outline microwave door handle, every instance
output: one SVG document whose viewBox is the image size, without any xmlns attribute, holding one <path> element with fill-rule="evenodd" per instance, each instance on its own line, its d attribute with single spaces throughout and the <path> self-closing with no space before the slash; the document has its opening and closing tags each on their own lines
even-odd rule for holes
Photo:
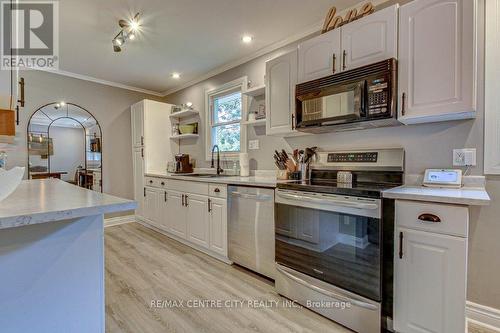
<svg viewBox="0 0 500 333">
<path fill-rule="evenodd" d="M 288 199 L 300 201 L 304 201 L 321 204 L 328 204 L 342 206 L 346 207 L 364 209 L 373 210 L 378 209 L 378 205 L 370 203 L 361 203 L 349 202 L 340 200 L 328 199 L 319 199 L 304 195 L 299 195 L 277 192 L 277 195 L 283 198 Z"/>
<path fill-rule="evenodd" d="M 361 300 L 356 299 L 346 295 L 342 295 L 339 293 L 324 289 L 310 283 L 290 273 L 286 270 L 278 265 L 276 265 L 276 269 L 283 274 L 294 281 L 310 289 L 312 289 L 322 294 L 335 299 L 339 300 L 343 302 L 350 303 L 359 307 L 371 310 L 378 310 L 377 306 L 368 303 Z"/>
</svg>

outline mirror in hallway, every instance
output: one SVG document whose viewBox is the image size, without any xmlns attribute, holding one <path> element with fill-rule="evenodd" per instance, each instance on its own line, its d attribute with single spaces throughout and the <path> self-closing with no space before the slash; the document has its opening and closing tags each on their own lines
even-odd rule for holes
<svg viewBox="0 0 500 333">
<path fill-rule="evenodd" d="M 29 179 L 57 178 L 75 185 L 99 192 L 103 192 L 102 183 L 102 132 L 99 123 L 89 111 L 75 104 L 60 102 L 56 102 L 42 106 L 32 115 L 28 124 L 27 137 L 28 159 Z"/>
</svg>

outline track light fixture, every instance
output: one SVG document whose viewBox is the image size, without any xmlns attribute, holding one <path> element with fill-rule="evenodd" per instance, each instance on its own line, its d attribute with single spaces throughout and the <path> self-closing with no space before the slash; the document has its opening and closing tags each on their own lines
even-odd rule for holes
<svg viewBox="0 0 500 333">
<path fill-rule="evenodd" d="M 140 29 L 140 25 L 139 20 L 140 13 L 137 13 L 132 19 L 128 20 L 119 20 L 118 24 L 121 28 L 120 32 L 113 38 L 112 43 L 114 52 L 121 52 L 122 48 L 126 42 L 126 41 L 131 40 L 135 40 L 136 36 Z"/>
</svg>

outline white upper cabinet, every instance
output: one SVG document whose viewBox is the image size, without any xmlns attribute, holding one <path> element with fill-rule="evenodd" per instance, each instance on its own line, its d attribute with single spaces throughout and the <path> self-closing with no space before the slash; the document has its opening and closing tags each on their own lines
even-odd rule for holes
<svg viewBox="0 0 500 333">
<path fill-rule="evenodd" d="M 268 114 L 266 118 L 266 135 L 282 135 L 294 132 L 293 127 L 293 115 L 295 112 L 295 88 L 297 76 L 297 52 L 293 51 L 266 62 L 266 110 L 268 110 Z"/>
<path fill-rule="evenodd" d="M 475 57 L 476 50 L 475 29 L 476 1 L 468 0 L 416 0 L 400 7 L 399 30 L 399 120 L 406 124 L 473 118 L 476 110 L 475 94 L 476 80 Z"/>
<path fill-rule="evenodd" d="M 391 58 L 397 58 L 398 16 L 398 9 L 399 5 L 393 5 L 341 27 L 342 51 L 341 55 L 342 59 L 341 65 L 343 70 L 348 70 L 385 60 Z"/>
<path fill-rule="evenodd" d="M 131 106 L 131 112 L 132 134 L 132 143 L 133 147 L 142 147 L 144 144 L 144 103 L 140 102 L 135 104 Z"/>
<path fill-rule="evenodd" d="M 486 36 L 485 59 L 485 123 L 484 156 L 484 170 L 485 174 L 500 174 L 500 95 L 500 61 L 500 0 L 492 0 L 486 2 Z"/>
<path fill-rule="evenodd" d="M 133 148 L 144 147 L 144 173 L 165 173 L 167 162 L 173 160 L 173 154 L 174 148 L 169 136 L 171 129 L 170 113 L 172 105 L 150 100 L 144 100 L 131 106 L 132 136 L 132 140 Z"/>
<path fill-rule="evenodd" d="M 341 70 L 340 64 L 341 60 L 341 29 L 335 29 L 306 41 L 298 45 L 298 84 L 331 75 Z"/>
</svg>

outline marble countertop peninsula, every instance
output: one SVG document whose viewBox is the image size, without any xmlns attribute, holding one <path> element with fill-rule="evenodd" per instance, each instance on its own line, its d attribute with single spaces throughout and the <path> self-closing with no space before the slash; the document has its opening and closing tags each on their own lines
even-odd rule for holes
<svg viewBox="0 0 500 333">
<path fill-rule="evenodd" d="M 72 185 L 57 179 L 45 179 L 43 180 L 29 180 L 23 181 L 17 189 L 8 197 L 4 200 L 0 202 L 0 229 L 26 226 L 27 225 L 51 222 L 72 219 L 82 217 L 123 211 L 134 210 L 137 206 L 136 202 L 101 193 L 92 191 Z"/>
</svg>

